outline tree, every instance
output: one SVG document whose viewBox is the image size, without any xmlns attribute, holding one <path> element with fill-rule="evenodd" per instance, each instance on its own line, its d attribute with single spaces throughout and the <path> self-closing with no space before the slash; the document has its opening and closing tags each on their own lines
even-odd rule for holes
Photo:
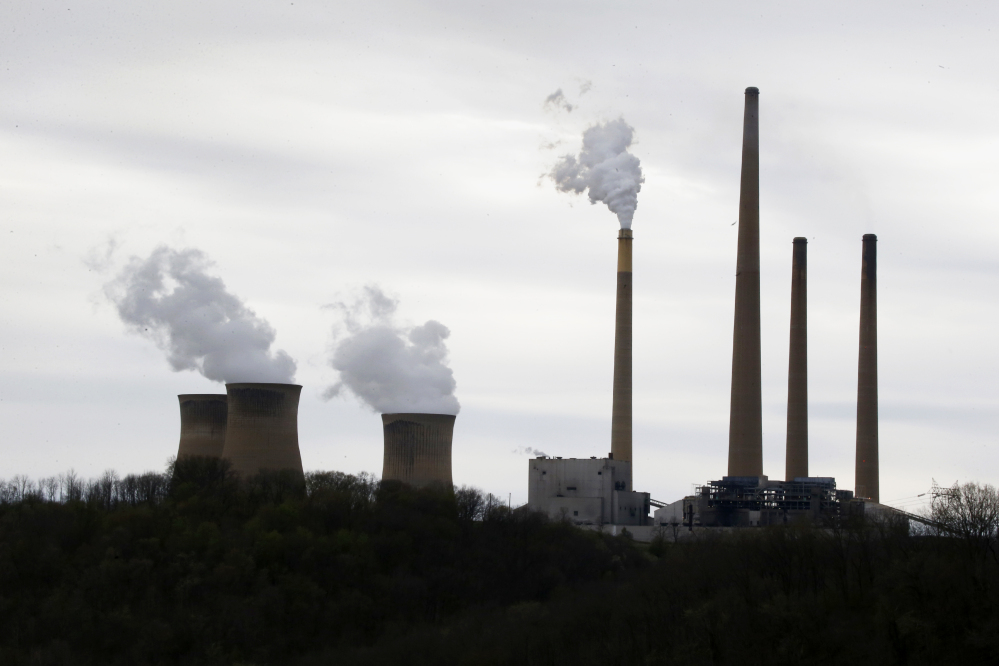
<svg viewBox="0 0 999 666">
<path fill-rule="evenodd" d="M 993 485 L 970 482 L 963 485 L 957 484 L 935 496 L 930 513 L 932 520 L 939 524 L 939 531 L 952 534 L 964 540 L 972 551 L 986 558 L 991 557 L 999 563 L 999 551 L 996 546 L 999 535 L 999 492 Z"/>
</svg>

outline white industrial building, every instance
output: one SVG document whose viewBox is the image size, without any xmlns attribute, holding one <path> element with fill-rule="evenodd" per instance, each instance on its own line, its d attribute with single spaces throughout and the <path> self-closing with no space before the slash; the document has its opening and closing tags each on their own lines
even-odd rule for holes
<svg viewBox="0 0 999 666">
<path fill-rule="evenodd" d="M 616 525 L 639 526 L 649 524 L 650 493 L 633 492 L 630 483 L 632 462 L 618 461 L 608 458 L 591 458 L 587 459 L 539 457 L 530 459 L 528 505 L 533 509 L 544 512 L 554 519 L 565 519 L 577 524 L 590 525 Z"/>
</svg>

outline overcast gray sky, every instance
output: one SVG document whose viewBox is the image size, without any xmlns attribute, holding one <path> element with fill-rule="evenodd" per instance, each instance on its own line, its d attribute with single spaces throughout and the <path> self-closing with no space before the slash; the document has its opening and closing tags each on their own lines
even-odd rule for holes
<svg viewBox="0 0 999 666">
<path fill-rule="evenodd" d="M 127 331 L 101 289 L 131 256 L 146 256 L 159 244 L 203 250 L 228 288 L 278 331 L 275 344 L 298 362 L 301 449 L 305 468 L 381 472 L 380 418 L 353 399 L 321 400 L 337 373 L 327 364 L 335 313 L 322 307 L 374 283 L 399 300 L 398 318 L 415 325 L 434 318 L 450 328 L 450 359 L 462 408 L 454 432 L 454 480 L 526 502 L 528 447 L 563 456 L 605 455 L 609 446 L 617 218 L 605 208 L 557 191 L 545 174 L 561 154 L 578 151 L 583 128 L 622 116 L 634 127 L 645 177 L 635 217 L 635 486 L 667 501 L 725 473 L 743 89 L 760 87 L 764 473 L 783 477 L 791 238 L 809 237 L 810 470 L 852 490 L 861 235 L 879 234 L 881 499 L 890 502 L 954 480 L 999 481 L 996 325 L 999 320 L 999 5 L 992 3 L 604 2 L 247 2 L 91 3 L 4 0 L 0 5 L 0 213 L 5 241 L 0 247 L 0 476 L 159 469 L 175 451 L 180 426 L 176 394 L 225 391 L 194 372 L 174 373 L 154 343 Z M 576 109 L 544 109 L 543 100 L 560 87 Z"/>
</svg>

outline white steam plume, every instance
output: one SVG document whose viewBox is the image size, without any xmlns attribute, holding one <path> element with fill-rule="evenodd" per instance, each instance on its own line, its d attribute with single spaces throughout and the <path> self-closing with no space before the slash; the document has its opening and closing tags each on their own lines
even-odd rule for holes
<svg viewBox="0 0 999 666">
<path fill-rule="evenodd" d="M 461 408 L 454 394 L 456 386 L 452 371 L 448 366 L 448 352 L 445 341 L 450 335 L 449 329 L 433 319 L 419 326 L 409 327 L 397 324 L 394 319 L 398 301 L 386 295 L 376 286 L 365 286 L 352 304 L 336 303 L 326 307 L 340 311 L 346 335 L 337 335 L 336 328 L 329 364 L 339 372 L 340 380 L 323 392 L 326 399 L 342 395 L 345 390 L 353 394 L 373 410 L 380 413 L 424 413 L 457 414 Z"/>
<path fill-rule="evenodd" d="M 174 371 L 196 370 L 209 380 L 228 383 L 245 382 L 293 383 L 296 369 L 296 362 L 284 351 L 270 352 L 275 336 L 274 329 L 227 290 L 221 278 L 206 274 L 212 263 L 204 253 L 196 249 L 177 250 L 160 245 L 145 259 L 134 257 L 115 279 L 105 285 L 105 294 L 114 303 L 121 319 L 132 331 L 151 339 L 166 353 L 168 362 Z"/>
<path fill-rule="evenodd" d="M 627 151 L 634 139 L 634 129 L 620 118 L 604 123 L 599 123 L 584 131 L 582 149 L 578 156 L 568 155 L 561 157 L 549 174 L 559 191 L 580 194 L 587 190 L 591 204 L 603 202 L 617 215 L 622 229 L 630 229 L 637 204 L 637 196 L 644 181 L 639 159 Z"/>
<path fill-rule="evenodd" d="M 515 454 L 522 455 L 527 454 L 536 457 L 547 457 L 547 454 L 543 451 L 530 447 L 519 447 L 511 452 Z"/>
</svg>

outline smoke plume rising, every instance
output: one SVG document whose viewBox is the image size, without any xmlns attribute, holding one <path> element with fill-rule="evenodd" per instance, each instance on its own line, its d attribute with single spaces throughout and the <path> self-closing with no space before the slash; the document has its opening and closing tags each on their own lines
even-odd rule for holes
<svg viewBox="0 0 999 666">
<path fill-rule="evenodd" d="M 527 454 L 536 457 L 547 457 L 547 454 L 543 451 L 530 447 L 519 447 L 511 452 L 515 454 L 522 455 Z"/>
<path fill-rule="evenodd" d="M 114 304 L 122 321 L 133 331 L 154 341 L 165 354 L 173 371 L 196 370 L 209 380 L 220 382 L 260 382 L 293 383 L 296 369 L 296 362 L 284 351 L 270 352 L 275 336 L 275 330 L 227 290 L 221 278 L 206 273 L 213 264 L 203 252 L 192 248 L 179 250 L 160 245 L 145 260 L 134 256 L 113 281 L 105 285 L 105 294 Z"/>
<path fill-rule="evenodd" d="M 644 181 L 639 159 L 627 151 L 634 139 L 634 129 L 620 118 L 604 123 L 599 123 L 584 131 L 582 149 L 578 156 L 568 155 L 561 157 L 549 174 L 559 191 L 580 194 L 587 190 L 591 205 L 602 201 L 617 216 L 623 229 L 630 229 L 637 204 L 637 196 Z"/>
<path fill-rule="evenodd" d="M 334 330 L 334 343 L 329 363 L 340 374 L 340 380 L 324 392 L 324 397 L 330 399 L 349 391 L 377 413 L 424 413 L 457 414 L 461 408 L 454 394 L 456 386 L 452 371 L 448 366 L 448 352 L 445 341 L 450 335 L 449 329 L 433 319 L 419 326 L 407 327 L 394 322 L 398 301 L 386 295 L 376 286 L 365 286 L 352 304 L 340 302 L 327 307 L 340 311 L 345 335 Z"/>
</svg>

